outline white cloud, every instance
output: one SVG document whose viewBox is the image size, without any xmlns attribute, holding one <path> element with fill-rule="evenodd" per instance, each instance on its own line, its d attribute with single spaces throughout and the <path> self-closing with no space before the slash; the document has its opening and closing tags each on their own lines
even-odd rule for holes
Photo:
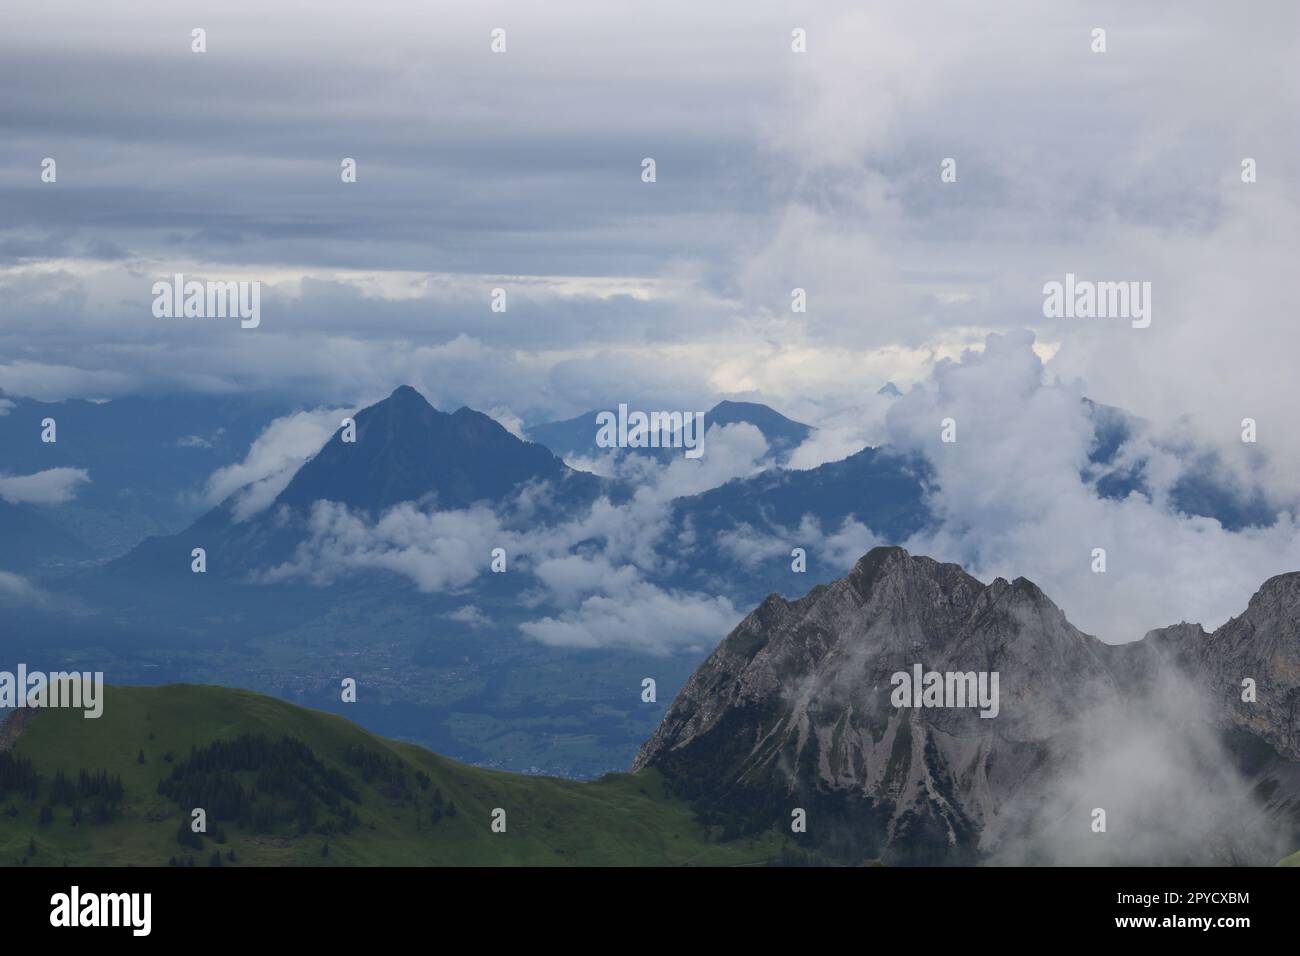
<svg viewBox="0 0 1300 956">
<path fill-rule="evenodd" d="M 997 865 L 1202 865 L 1269 865 L 1294 849 L 1286 823 L 1261 811 L 1259 795 L 1240 772 L 1219 728 L 1206 720 L 1201 686 L 1165 671 L 1155 685 L 1129 699 L 1103 693 L 1058 731 L 1057 746 L 1070 758 L 1060 762 L 1063 770 L 1040 787 L 1030 786 L 988 822 L 981 840 L 996 845 L 994 861 Z M 1104 808 L 1111 833 L 1120 839 L 1100 839 L 1092 830 L 1094 807 Z"/>
<path fill-rule="evenodd" d="M 1151 628 L 1190 618 L 1212 627 L 1240 609 L 1267 576 L 1300 567 L 1300 540 L 1294 518 L 1284 513 L 1272 527 L 1230 533 L 1213 520 L 1178 514 L 1168 491 L 1191 463 L 1152 433 L 1141 433 L 1120 457 L 1142 455 L 1153 498 L 1103 499 L 1084 473 L 1094 435 L 1082 381 L 1061 382 L 1045 367 L 1029 332 L 989 337 L 981 348 L 938 364 L 931 379 L 888 404 L 881 430 L 893 446 L 925 455 L 935 469 L 927 499 L 937 523 L 905 543 L 912 551 L 960 563 L 981 578 L 1029 576 L 1057 601 L 1078 626 L 1113 642 L 1135 639 Z M 551 643 L 571 642 L 694 646 L 704 633 L 683 621 L 679 636 L 647 637 L 612 610 L 617 601 L 649 611 L 672 600 L 694 609 L 692 620 L 717 625 L 729 608 L 702 595 L 665 592 L 653 582 L 677 570 L 681 560 L 669 542 L 669 504 L 675 496 L 693 494 L 760 469 L 767 445 L 751 425 L 710 429 L 703 460 L 674 459 L 666 466 L 630 455 L 610 461 L 619 476 L 641 481 L 631 499 L 619 505 L 601 498 L 587 511 L 555 526 L 518 527 L 487 509 L 427 514 L 403 505 L 372 523 L 335 505 L 317 505 L 308 543 L 270 578 L 300 575 L 322 582 L 357 568 L 384 569 L 405 576 L 425 591 L 448 591 L 467 586 L 487 570 L 491 548 L 506 547 L 512 572 L 530 573 L 541 590 L 530 599 L 568 610 L 526 624 L 524 634 Z M 792 545 L 808 547 L 812 563 L 844 570 L 881 539 L 854 518 L 829 529 L 806 517 L 797 528 L 758 532 L 744 526 L 722 533 L 717 544 L 744 566 L 787 556 Z M 957 421 L 957 444 L 939 441 L 943 418 Z M 1107 549 L 1107 573 L 1092 573 L 1092 549 Z M 522 515 L 541 489 L 530 489 L 506 514 Z"/>
<path fill-rule="evenodd" d="M 722 550 L 745 567 L 754 568 L 768 561 L 793 559 L 790 553 L 795 546 L 803 548 L 810 563 L 820 571 L 847 572 L 858 559 L 873 548 L 887 543 L 854 517 L 845 518 L 838 529 L 828 534 L 823 530 L 819 521 L 811 515 L 804 515 L 797 528 L 760 531 L 744 523 L 719 534 L 717 541 Z"/>
<path fill-rule="evenodd" d="M 623 647 L 660 655 L 682 650 L 700 652 L 713 648 L 743 617 L 726 598 L 695 593 L 664 590 L 648 582 L 641 581 L 616 598 L 598 594 L 587 597 L 576 609 L 524 623 L 520 629 L 526 635 L 548 645 L 580 648 Z"/>
<path fill-rule="evenodd" d="M 47 604 L 50 598 L 47 593 L 38 588 L 25 578 L 10 572 L 0 571 L 0 606 L 37 606 Z"/>
<path fill-rule="evenodd" d="M 752 474 L 766 455 L 767 445 L 759 430 L 748 424 L 711 427 L 705 438 L 705 454 L 700 460 L 675 459 L 665 466 L 642 456 L 624 456 L 618 466 L 644 479 L 630 500 L 619 505 L 601 497 L 589 509 L 555 526 L 507 523 L 531 512 L 531 501 L 544 490 L 529 487 L 498 513 L 484 507 L 438 512 L 421 511 L 413 504 L 399 505 L 373 521 L 334 502 L 316 502 L 310 518 L 307 537 L 290 560 L 259 575 L 264 582 L 303 578 L 322 585 L 360 569 L 400 574 L 426 593 L 456 592 L 489 572 L 492 549 L 506 549 L 509 573 L 530 575 L 540 588 L 527 600 L 569 610 L 520 625 L 523 635 L 552 645 L 633 647 L 657 654 L 674 649 L 702 649 L 720 640 L 741 617 L 729 600 L 707 594 L 663 589 L 649 579 L 673 569 L 675 556 L 662 554 L 658 546 L 671 531 L 669 503 L 676 497 L 710 488 L 733 477 Z M 663 615 L 662 627 L 648 615 Z"/>
<path fill-rule="evenodd" d="M 112 370 L 88 368 L 44 362 L 17 361 L 0 365 L 0 388 L 11 394 L 53 402 L 61 401 L 68 398 L 93 398 L 105 395 L 121 395 L 139 387 L 145 380 L 144 376 L 124 374 Z M 4 289 L 4 283 L 0 281 L 0 289 Z"/>
<path fill-rule="evenodd" d="M 536 564 L 533 570 L 538 579 L 547 587 L 554 598 L 561 605 L 572 604 L 584 595 L 596 592 L 616 596 L 627 596 L 640 579 L 637 568 L 630 564 L 616 566 L 602 555 L 593 556 L 567 554 L 561 556 L 544 558 Z"/>
<path fill-rule="evenodd" d="M 77 486 L 90 481 L 89 474 L 85 469 L 61 467 L 47 470 L 24 476 L 0 474 L 0 498 L 13 504 L 27 504 L 47 505 L 62 504 L 75 498 Z"/>
<path fill-rule="evenodd" d="M 506 408 L 501 406 L 494 406 L 484 413 L 494 419 L 515 437 L 525 441 L 529 440 L 525 433 L 522 419 Z"/>
<path fill-rule="evenodd" d="M 1244 489 L 1260 484 L 1279 509 L 1300 504 L 1300 444 L 1291 425 L 1300 396 L 1290 263 L 1300 243 L 1292 122 L 1297 103 L 1294 4 L 1262 2 L 1245 18 L 1220 3 L 1192 2 L 1175 21 L 1141 5 L 1009 1 L 995 18 L 973 4 L 819 4 L 802 12 L 810 52 L 789 53 L 789 11 L 734 1 L 708 6 L 672 1 L 632 24 L 609 4 L 583 3 L 562 12 L 509 3 L 513 52 L 490 65 L 462 39 L 480 28 L 473 10 L 434 15 L 395 40 L 379 19 L 341 2 L 324 6 L 311 54 L 286 71 L 278 50 L 297 25 L 250 2 L 228 4 L 229 24 L 248 25 L 244 82 L 265 97 L 254 123 L 276 143 L 275 162 L 239 151 L 248 95 L 238 82 L 213 99 L 201 144 L 184 122 L 157 124 L 193 98 L 157 86 L 150 68 L 123 70 L 115 85 L 71 84 L 45 104 L 46 127 L 85 135 L 83 115 L 114 115 L 115 137 L 99 136 L 84 188 L 100 190 L 105 228 L 139 254 L 101 262 L 20 227 L 1 236 L 21 249 L 0 266 L 7 316 L 0 351 L 26 357 L 0 366 L 0 389 L 50 399 L 172 387 L 219 392 L 252 387 L 330 402 L 414 383 L 438 405 L 490 408 L 513 431 L 521 415 L 571 415 L 625 395 L 662 396 L 685 408 L 743 392 L 820 429 L 790 460 L 805 469 L 887 439 L 923 449 L 937 466 L 941 528 L 913 543 L 978 568 L 1034 576 L 1083 620 L 1122 638 L 1169 617 L 1222 618 L 1264 574 L 1296 565 L 1289 524 L 1235 534 L 1170 511 L 1167 489 L 1187 465 L 1174 451 L 1183 445 L 1216 449 L 1221 478 Z M 661 572 L 665 501 L 751 472 L 762 460 L 752 434 L 709 434 L 703 463 L 674 462 L 661 476 L 628 455 L 577 464 L 645 484 L 627 505 L 600 505 L 562 531 L 530 536 L 539 568 L 591 534 L 615 574 Z M 175 265 L 192 274 L 264 280 L 268 319 L 255 335 L 229 334 L 224 326 L 151 321 L 145 296 L 152 276 Z M 1101 501 L 1078 477 L 1089 432 L 1076 400 L 1083 394 L 1152 419 L 1154 440 L 1140 439 L 1155 500 Z M 352 230 L 280 228 L 311 207 L 321 140 L 336 122 L 387 149 L 384 175 L 363 179 L 372 218 Z M 240 517 L 264 508 L 337 424 L 308 412 L 267 429 L 243 461 L 212 476 L 210 501 L 234 495 Z M 27 71 L 31 52 L 55 36 L 69 70 L 108 37 L 120 51 L 149 45 L 136 20 L 80 3 L 78 16 L 33 15 L 22 38 L 0 36 L 0 79 Z M 237 171 L 240 201 L 181 235 L 115 186 L 141 159 L 121 133 L 132 125 L 190 133 L 149 138 L 158 213 L 191 182 Z M 1152 328 L 1042 318 L 1041 284 L 1064 273 L 1153 282 Z M 322 559 L 387 564 L 430 587 L 456 586 L 419 544 L 403 545 L 337 517 L 321 526 Z M 658 188 L 627 192 L 637 170 L 606 158 L 647 139 L 664 144 Z M 942 365 L 992 332 L 1030 327 L 1039 340 L 960 367 Z M 1078 580 L 1078 548 L 1109 543 L 1110 572 Z M 1105 57 L 1088 53 L 1088 32 L 1099 10 L 1112 32 Z M 509 287 L 510 320 L 486 314 L 483 289 Z M 1237 440 L 1242 417 L 1258 419 L 1262 465 Z M 936 416 L 958 417 L 960 444 L 938 446 Z M 891 402 L 873 393 L 887 379 L 925 390 Z M 561 141 L 573 150 L 535 149 L 528 165 L 502 162 L 531 143 Z M 547 565 L 557 588 L 578 588 L 578 566 Z M 1237 164 L 1247 154 L 1260 160 L 1260 182 L 1241 184 Z M 407 103 L 433 103 L 434 121 L 412 125 Z M 766 546 L 739 531 L 729 540 L 737 556 Z M 958 183 L 938 183 L 938 161 L 958 159 Z M 790 312 L 790 288 L 807 289 L 808 313 Z M 444 261 L 447 272 L 424 271 L 435 242 Z M 823 548 L 844 529 L 816 529 Z M 251 167 L 267 192 L 245 190 Z M 449 81 L 448 96 L 419 95 Z"/>
<path fill-rule="evenodd" d="M 1032 349 L 1029 333 L 990 337 L 984 350 L 936 367 L 933 381 L 896 400 L 887 417 L 892 444 L 924 453 L 936 471 L 928 501 L 939 525 L 908 540 L 908 550 L 959 563 L 981 578 L 1028 576 L 1059 604 L 1075 625 L 1108 641 L 1123 642 L 1141 637 L 1149 629 L 1189 619 L 1213 628 L 1243 609 L 1252 593 L 1270 576 L 1300 568 L 1300 530 L 1293 515 L 1283 512 L 1273 526 L 1229 532 L 1214 520 L 1175 512 L 1166 493 L 1115 500 L 1099 497 L 1095 487 L 1081 477 L 1094 432 L 1081 399 L 1086 391 L 1082 382 L 1061 382 L 1050 375 Z M 956 420 L 957 442 L 947 445 L 940 440 L 942 418 Z M 1107 572 L 1092 572 L 1092 549 L 1106 549 Z M 1164 476 L 1155 468 L 1156 488 L 1169 485 L 1174 474 L 1166 459 Z"/>
<path fill-rule="evenodd" d="M 471 603 L 445 615 L 448 619 L 463 623 L 474 629 L 490 626 L 492 620 L 480 608 Z"/>
<path fill-rule="evenodd" d="M 398 505 L 373 522 L 337 502 L 320 501 L 314 505 L 309 522 L 309 534 L 291 561 L 266 571 L 261 578 L 270 582 L 301 576 L 322 585 L 356 570 L 392 571 L 409 579 L 423 592 L 452 591 L 469 583 L 488 568 L 491 549 L 507 538 L 494 512 L 484 507 L 453 511 L 422 512 L 410 504 Z"/>
<path fill-rule="evenodd" d="M 884 416 L 894 397 L 874 392 L 855 398 L 856 404 L 841 407 L 817 417 L 817 427 L 801 445 L 791 453 L 786 466 L 794 471 L 813 468 L 825 463 L 840 460 L 867 447 L 880 444 L 884 437 Z"/>
<path fill-rule="evenodd" d="M 243 462 L 218 469 L 207 481 L 206 494 L 209 504 L 217 504 L 235 495 L 232 505 L 235 520 L 242 521 L 268 507 L 287 485 L 301 465 L 316 454 L 340 426 L 341 420 L 353 412 L 343 408 L 321 408 L 292 414 L 273 420 L 253 442 Z"/>
</svg>

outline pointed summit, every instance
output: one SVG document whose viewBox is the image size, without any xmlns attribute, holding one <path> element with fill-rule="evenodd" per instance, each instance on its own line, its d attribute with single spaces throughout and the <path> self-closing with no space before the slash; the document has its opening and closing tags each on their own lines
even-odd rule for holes
<svg viewBox="0 0 1300 956">
<path fill-rule="evenodd" d="M 1286 604 L 1294 608 L 1300 605 L 1300 570 L 1276 575 L 1266 580 L 1252 597 L 1249 604 L 1252 608 L 1258 603 L 1267 604 L 1276 602 Z"/>
<path fill-rule="evenodd" d="M 215 507 L 179 535 L 150 538 L 113 565 L 128 574 L 134 571 L 188 575 L 188 563 L 174 557 L 189 554 L 193 538 L 205 541 L 209 560 L 219 575 L 238 577 L 286 561 L 311 530 L 308 519 L 316 502 L 329 501 L 373 518 L 407 501 L 421 509 L 456 510 L 480 503 L 493 507 L 508 505 L 525 486 L 547 485 L 550 491 L 530 514 L 534 520 L 546 520 L 593 501 L 604 488 L 603 479 L 572 470 L 542 446 L 519 440 L 493 419 L 471 408 L 461 408 L 450 415 L 436 409 L 410 385 L 402 385 L 382 401 L 356 412 L 356 441 L 344 441 L 342 423 L 317 454 L 299 469 L 272 504 L 246 520 L 236 519 L 228 501 Z"/>
<path fill-rule="evenodd" d="M 237 519 L 228 501 L 212 509 L 179 535 L 148 539 L 113 566 L 122 572 L 189 574 L 188 560 L 178 560 L 176 555 L 188 555 L 194 539 L 204 541 L 210 563 L 219 575 L 238 577 L 285 562 L 310 532 L 309 517 L 318 501 L 346 505 L 351 511 L 375 517 L 399 504 L 411 503 L 423 509 L 454 510 L 481 503 L 494 507 L 510 503 L 526 486 L 547 485 L 550 491 L 530 514 L 532 520 L 545 521 L 593 501 L 606 488 L 601 478 L 571 470 L 543 446 L 520 440 L 489 416 L 465 407 L 450 415 L 436 409 L 414 388 L 402 385 L 383 400 L 355 413 L 355 441 L 345 441 L 342 425 L 316 455 L 304 464 L 270 506 L 247 519 Z"/>
<path fill-rule="evenodd" d="M 386 399 L 356 413 L 356 442 L 343 442 L 342 429 L 297 473 L 275 503 L 301 509 L 319 500 L 329 500 L 376 513 L 402 502 L 434 503 L 441 509 L 461 508 L 482 500 L 498 502 L 528 482 L 561 481 L 569 471 L 547 448 L 520 440 L 488 416 L 465 407 L 452 414 L 440 412 L 412 387 L 403 384 Z"/>
<path fill-rule="evenodd" d="M 417 390 L 409 385 L 401 385 L 394 389 L 388 398 L 383 404 L 387 404 L 393 408 L 409 408 L 413 409 L 428 408 L 433 408 L 432 404 Z"/>
<path fill-rule="evenodd" d="M 764 404 L 723 400 L 706 413 L 706 427 L 743 423 L 750 424 L 759 429 L 773 452 L 778 454 L 791 451 L 807 440 L 813 429 L 808 425 L 792 420 Z"/>
</svg>

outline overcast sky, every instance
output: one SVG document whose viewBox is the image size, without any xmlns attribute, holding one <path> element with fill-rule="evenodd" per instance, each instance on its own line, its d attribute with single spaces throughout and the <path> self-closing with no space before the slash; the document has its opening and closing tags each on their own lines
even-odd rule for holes
<svg viewBox="0 0 1300 956">
<path fill-rule="evenodd" d="M 889 380 L 942 393 L 935 362 L 983 348 L 988 333 L 1012 333 L 1004 360 L 1049 384 L 1143 415 L 1169 434 L 1193 435 L 1242 472 L 1240 419 L 1257 418 L 1273 499 L 1294 504 L 1300 463 L 1295 266 L 1299 244 L 1300 8 L 1290 0 L 1249 3 L 635 2 L 101 3 L 50 1 L 7 8 L 0 57 L 0 390 L 50 399 L 180 391 L 274 391 L 310 406 L 353 407 L 411 382 L 443 409 L 465 404 L 530 423 L 624 402 L 703 410 L 722 397 L 759 399 L 825 430 L 803 464 L 912 432 L 888 421 L 875 389 Z M 172 274 L 263 282 L 262 325 L 153 317 L 152 283 Z M 1069 272 L 1086 279 L 1151 282 L 1151 327 L 1136 330 L 1125 320 L 1044 318 L 1042 285 Z M 954 388 L 940 411 L 1023 423 L 1027 388 Z M 1059 439 L 1042 420 L 1010 453 L 1020 457 Z M 358 160 L 358 183 L 340 182 L 342 158 Z M 808 313 L 791 312 L 791 288 L 807 289 Z M 495 286 L 510 294 L 505 315 L 488 309 Z M 57 183 L 40 182 L 43 158 L 57 160 Z M 190 52 L 193 28 L 206 29 L 207 53 Z M 956 159 L 957 182 L 940 182 L 940 162 Z M 641 182 L 642 158 L 656 159 L 657 182 Z M 806 29 L 807 53 L 791 52 L 793 29 Z M 1257 162 L 1258 182 L 1240 181 L 1245 157 Z M 492 29 L 506 30 L 506 53 L 491 52 Z M 1094 28 L 1106 29 L 1106 53 L 1092 52 Z"/>
</svg>

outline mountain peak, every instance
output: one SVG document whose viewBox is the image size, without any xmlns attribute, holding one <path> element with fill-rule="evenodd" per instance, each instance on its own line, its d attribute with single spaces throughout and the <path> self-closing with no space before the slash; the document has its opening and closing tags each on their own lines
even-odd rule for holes
<svg viewBox="0 0 1300 956">
<path fill-rule="evenodd" d="M 865 599 L 884 584 L 890 586 L 898 596 L 911 600 L 931 600 L 937 593 L 950 603 L 956 598 L 963 606 L 976 594 L 989 590 L 990 586 L 984 584 L 967 573 L 960 565 L 939 561 L 924 555 L 912 555 L 900 546 L 880 546 L 874 548 L 858 560 L 846 579 Z"/>
<path fill-rule="evenodd" d="M 805 424 L 792 420 L 769 406 L 759 403 L 722 400 L 706 413 L 706 418 L 710 426 L 744 423 L 757 427 L 774 448 L 791 449 L 805 441 L 813 429 Z"/>
<path fill-rule="evenodd" d="M 896 546 L 883 546 L 874 548 L 858 559 L 849 575 L 849 580 L 859 592 L 865 596 L 869 594 L 873 586 L 877 581 L 896 574 L 904 572 L 908 569 L 912 560 L 911 556 L 904 548 Z"/>
<path fill-rule="evenodd" d="M 764 413 L 780 414 L 766 405 L 759 403 L 738 401 L 723 399 L 715 404 L 709 411 L 710 415 L 715 416 L 760 411 Z"/>
<path fill-rule="evenodd" d="M 341 431 L 336 433 L 314 458 L 304 465 L 281 494 L 277 502 L 304 509 L 319 500 L 330 500 L 377 513 L 402 502 L 433 499 L 440 508 L 461 508 L 480 500 L 501 501 L 525 483 L 536 481 L 562 481 L 569 470 L 544 447 L 519 440 L 489 416 L 464 406 L 451 415 L 437 410 L 411 385 L 396 387 L 389 397 L 356 413 L 356 441 L 344 443 Z"/>
<path fill-rule="evenodd" d="M 771 451 L 780 459 L 802 444 L 814 430 L 811 426 L 790 419 L 768 406 L 761 403 L 721 400 L 705 413 L 706 430 L 715 426 L 750 424 L 761 432 Z M 559 455 L 605 453 L 595 444 L 599 429 L 597 421 L 602 411 L 617 408 L 617 404 L 610 404 L 606 409 L 590 411 L 571 419 L 531 426 L 527 429 L 530 438 L 545 445 Z M 666 459 L 677 457 L 679 452 L 669 449 L 656 449 L 650 452 Z M 651 404 L 641 405 L 641 409 L 663 407 Z M 627 403 L 629 408 L 636 409 L 637 404 Z"/>
<path fill-rule="evenodd" d="M 1022 576 L 1017 576 L 1010 584 L 1011 589 L 1028 597 L 1036 603 L 1053 603 L 1037 584 Z"/>
<path fill-rule="evenodd" d="M 912 557 L 908 551 L 900 546 L 878 546 L 873 548 L 861 557 L 855 564 L 855 570 L 862 569 L 877 569 L 910 561 Z"/>
<path fill-rule="evenodd" d="M 417 407 L 433 407 L 431 403 L 416 389 L 412 386 L 403 384 L 399 386 L 392 391 L 387 399 L 372 407 L 378 407 L 387 403 L 400 406 L 407 405 Z"/>
<path fill-rule="evenodd" d="M 743 621 L 694 673 L 637 757 L 633 769 L 654 766 L 675 786 L 690 786 L 707 810 L 743 795 L 748 806 L 771 807 L 787 799 L 814 799 L 834 826 L 860 815 L 865 795 L 880 827 L 865 842 L 898 841 L 914 825 L 935 832 L 942 847 L 973 848 L 980 830 L 1044 754 L 1049 739 L 1081 704 L 1080 688 L 1110 688 L 1110 677 L 1098 655 L 1099 642 L 1077 631 L 1033 583 L 1024 578 L 985 585 L 957 565 L 910 553 L 901 547 L 876 547 L 859 559 L 848 576 L 790 603 L 773 597 Z M 897 674 L 911 675 L 914 669 L 1000 677 L 1005 696 L 982 711 L 972 706 L 940 707 L 913 714 L 892 699 Z M 974 774 L 973 794 L 935 793 Z"/>
<path fill-rule="evenodd" d="M 1254 604 L 1257 600 L 1279 600 L 1294 599 L 1300 596 L 1300 570 L 1276 575 L 1266 580 L 1251 599 L 1250 603 Z"/>
</svg>

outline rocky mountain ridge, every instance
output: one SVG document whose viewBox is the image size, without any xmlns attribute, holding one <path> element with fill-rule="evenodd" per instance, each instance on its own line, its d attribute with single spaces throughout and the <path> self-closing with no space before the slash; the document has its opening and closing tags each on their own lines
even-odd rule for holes
<svg viewBox="0 0 1300 956">
<path fill-rule="evenodd" d="M 842 856 L 888 856 L 910 862 L 962 862 L 994 856 L 1010 845 L 1032 844 L 1039 853 L 1046 837 L 1089 833 L 1097 792 L 1113 794 L 1112 829 L 1169 805 L 1158 780 L 1138 794 L 1124 791 L 1133 770 L 1108 767 L 1123 738 L 1160 733 L 1153 748 L 1170 752 L 1186 747 L 1189 765 L 1205 760 L 1215 767 L 1196 778 L 1224 788 L 1222 806 L 1236 805 L 1253 785 L 1261 814 L 1290 828 L 1295 805 L 1289 767 L 1300 766 L 1300 744 L 1295 719 L 1300 706 L 1300 572 L 1266 581 L 1243 614 L 1211 633 L 1187 623 L 1156 631 L 1131 645 L 1110 646 L 1076 629 L 1038 587 L 1023 577 L 984 584 L 954 565 L 910 555 L 901 548 L 876 548 L 861 559 L 848 576 L 792 602 L 773 594 L 740 624 L 692 676 L 633 765 L 662 770 L 707 819 L 742 832 L 788 820 L 796 807 L 821 825 L 814 842 Z M 998 673 L 1000 698 L 997 716 L 988 720 L 974 707 L 898 707 L 892 701 L 895 674 L 910 674 L 916 665 L 941 674 Z M 1201 847 L 1163 847 L 1180 861 L 1194 862 Z M 1219 765 L 1244 761 L 1240 779 L 1223 777 Z M 1242 701 L 1245 679 L 1255 680 L 1256 701 Z M 1264 837 L 1252 833 L 1241 841 L 1253 847 Z"/>
</svg>

